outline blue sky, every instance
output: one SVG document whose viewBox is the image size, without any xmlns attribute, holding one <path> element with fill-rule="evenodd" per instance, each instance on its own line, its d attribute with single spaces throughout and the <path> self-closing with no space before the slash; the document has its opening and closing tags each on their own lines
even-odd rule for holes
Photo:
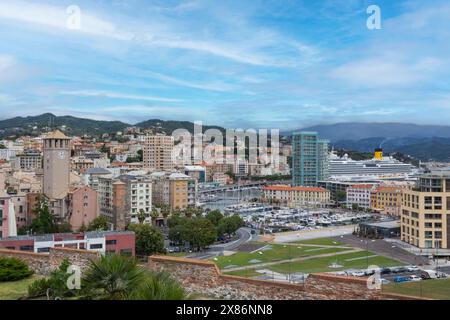
<svg viewBox="0 0 450 320">
<path fill-rule="evenodd" d="M 98 119 L 127 121 L 133 123 L 152 118 L 199 121 L 235 128 L 266 128 L 295 129 L 317 124 L 355 121 L 404 122 L 447 125 L 450 113 L 450 2 L 445 0 L 422 1 L 340 0 L 185 0 L 134 0 L 44 1 L 0 0 L 0 118 L 49 112 Z M 382 30 L 367 30 L 367 6 L 377 4 L 382 12 Z M 67 29 L 67 8 L 76 4 L 81 10 L 81 30 Z"/>
</svg>

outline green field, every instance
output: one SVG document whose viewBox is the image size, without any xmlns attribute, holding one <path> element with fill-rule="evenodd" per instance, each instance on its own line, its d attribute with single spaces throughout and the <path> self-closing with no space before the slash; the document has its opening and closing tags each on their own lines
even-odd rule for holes
<svg viewBox="0 0 450 320">
<path fill-rule="evenodd" d="M 433 299 L 446 300 L 450 300 L 450 279 L 439 279 L 437 280 L 429 280 L 416 282 L 400 283 L 393 283 L 383 286 L 383 292 L 413 296 L 426 298 Z"/>
<path fill-rule="evenodd" d="M 271 266 L 266 269 L 281 273 L 298 272 L 310 273 L 319 272 L 330 272 L 351 269 L 363 269 L 368 267 L 367 262 L 369 265 L 375 265 L 380 267 L 405 265 L 398 261 L 382 256 L 375 256 L 374 253 L 366 251 L 361 251 L 359 252 L 349 253 L 330 257 L 314 258 L 299 262 L 283 263 Z M 336 262 L 343 267 L 340 268 L 329 268 L 329 266 Z M 355 260 L 349 260 L 351 259 L 357 259 Z"/>
<path fill-rule="evenodd" d="M 28 290 L 28 286 L 37 279 L 40 278 L 37 276 L 33 276 L 19 281 L 11 282 L 1 282 L 0 285 L 0 300 L 16 300 L 23 296 L 27 295 Z"/>
<path fill-rule="evenodd" d="M 174 253 L 168 253 L 167 256 L 176 257 L 184 257 L 188 255 L 189 255 L 189 253 L 183 252 L 176 252 L 178 253 L 172 252 Z"/>
<path fill-rule="evenodd" d="M 319 257 L 297 262 L 285 263 L 281 263 L 269 266 L 263 267 L 265 269 L 271 270 L 275 272 L 286 274 L 299 272 L 306 273 L 330 272 L 351 269 L 363 269 L 367 268 L 367 261 L 371 265 L 375 265 L 380 267 L 405 265 L 403 263 L 383 256 L 375 256 L 374 252 L 362 251 L 360 252 L 356 252 L 327 257 Z M 250 266 L 247 269 L 230 272 L 223 271 L 227 274 L 248 277 L 254 277 L 260 275 L 255 269 Z M 338 268 L 329 268 L 333 263 L 337 263 L 343 267 Z"/>
<path fill-rule="evenodd" d="M 273 262 L 297 258 L 331 253 L 344 251 L 349 249 L 335 248 L 325 248 L 303 247 L 300 245 L 296 246 L 279 244 L 270 244 L 271 249 L 267 250 L 258 250 L 254 253 L 244 252 L 239 252 L 229 256 L 224 256 L 218 257 L 213 261 L 222 269 L 231 266 L 241 267 L 242 266 L 250 266 L 256 264 L 249 261 L 258 260 L 258 263 Z"/>
<path fill-rule="evenodd" d="M 334 246 L 341 246 L 345 245 L 344 243 L 328 238 L 319 238 L 317 239 L 312 239 L 290 242 L 290 244 L 306 244 L 315 245 Z"/>
</svg>

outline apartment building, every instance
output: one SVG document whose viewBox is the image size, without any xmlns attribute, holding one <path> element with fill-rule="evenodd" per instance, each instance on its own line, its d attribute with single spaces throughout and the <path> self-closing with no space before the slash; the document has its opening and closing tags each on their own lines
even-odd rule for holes
<svg viewBox="0 0 450 320">
<path fill-rule="evenodd" d="M 42 156 L 40 152 L 39 151 L 31 150 L 27 150 L 23 152 L 25 153 L 18 154 L 14 157 L 11 160 L 13 164 L 14 169 L 17 170 L 34 170 L 42 168 Z"/>
<path fill-rule="evenodd" d="M 319 139 L 318 132 L 299 132 L 293 134 L 292 141 L 292 184 L 295 186 L 317 186 L 318 182 L 319 181 L 328 179 L 329 167 L 329 158 L 328 147 L 329 143 L 327 140 Z"/>
<path fill-rule="evenodd" d="M 51 234 L 36 236 L 18 236 L 6 239 L 0 240 L 0 248 L 19 251 L 24 251 L 38 253 L 48 253 L 51 248 L 69 248 L 73 249 L 97 251 L 103 254 L 112 253 L 124 255 L 135 256 L 135 236 L 134 232 L 124 231 L 120 232 L 114 231 L 100 232 L 73 233 L 55 234 Z"/>
<path fill-rule="evenodd" d="M 97 191 L 92 189 L 87 186 L 76 188 L 70 189 L 67 200 L 68 202 L 68 218 L 69 222 L 72 227 L 72 230 L 80 230 L 83 226 L 87 227 L 98 215 L 98 196 Z"/>
<path fill-rule="evenodd" d="M 156 172 L 151 175 L 153 180 L 153 203 L 160 205 L 168 205 L 174 209 L 176 208 L 183 209 L 189 206 L 195 206 L 198 198 L 198 183 L 196 179 L 182 173 L 174 173 Z"/>
<path fill-rule="evenodd" d="M 122 175 L 116 178 L 109 176 L 98 177 L 99 208 L 100 214 L 105 215 L 115 229 L 124 229 L 130 223 L 138 223 L 138 214 L 142 211 L 148 215 L 145 221 L 147 223 L 151 223 L 151 219 L 150 215 L 152 208 L 152 182 L 150 178 L 143 176 Z"/>
<path fill-rule="evenodd" d="M 286 205 L 292 208 L 298 208 L 303 207 L 314 208 L 327 207 L 330 203 L 330 191 L 319 187 L 304 187 L 300 186 L 294 187 L 282 185 L 275 185 L 273 186 L 268 186 L 263 188 L 263 195 L 264 199 L 270 202 L 276 201 L 281 204 Z"/>
<path fill-rule="evenodd" d="M 410 190 L 404 190 L 402 199 L 401 214 L 401 239 L 406 242 L 422 249 L 450 249 L 450 172 L 426 173 L 420 177 L 416 187 Z"/>
<path fill-rule="evenodd" d="M 402 194 L 405 187 L 395 186 L 380 186 L 374 190 L 371 195 L 371 208 L 381 213 L 386 215 L 397 216 L 399 217 L 401 212 L 402 198 Z"/>
<path fill-rule="evenodd" d="M 365 209 L 371 209 L 371 202 L 372 194 L 377 186 L 373 184 L 356 184 L 347 188 L 346 191 L 347 195 L 346 196 L 347 208 L 351 208 L 354 206 Z"/>
<path fill-rule="evenodd" d="M 172 136 L 160 135 L 148 135 L 145 139 L 143 146 L 143 161 L 144 167 L 153 170 L 170 171 L 174 168 L 174 164 L 172 160 L 172 154 L 174 146 L 174 140 Z"/>
</svg>

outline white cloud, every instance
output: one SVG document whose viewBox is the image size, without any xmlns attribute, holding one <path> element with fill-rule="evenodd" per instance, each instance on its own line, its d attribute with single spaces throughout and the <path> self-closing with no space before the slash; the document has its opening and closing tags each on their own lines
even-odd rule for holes
<svg viewBox="0 0 450 320">
<path fill-rule="evenodd" d="M 62 95 L 68 95 L 86 97 L 102 97 L 116 99 L 124 99 L 133 100 L 148 101 L 171 102 L 179 102 L 183 100 L 177 99 L 169 98 L 154 96 L 149 96 L 126 94 L 105 91 L 93 90 L 79 90 L 77 91 L 63 91 L 59 93 Z"/>
<path fill-rule="evenodd" d="M 31 23 L 66 31 L 68 35 L 79 34 L 104 37 L 146 46 L 162 47 L 172 49 L 181 49 L 216 56 L 240 63 L 259 66 L 287 67 L 302 64 L 311 59 L 315 59 L 312 55 L 316 56 L 317 52 L 313 48 L 288 39 L 284 39 L 281 35 L 270 30 L 244 25 L 227 25 L 222 28 L 231 28 L 226 32 L 241 28 L 239 33 L 232 32 L 235 36 L 224 41 L 220 41 L 213 35 L 206 37 L 202 37 L 202 30 L 196 30 L 192 29 L 187 33 L 183 24 L 178 25 L 174 20 L 165 19 L 160 17 L 151 22 L 141 22 L 134 20 L 118 19 L 122 24 L 117 24 L 93 14 L 81 7 L 81 30 L 72 30 L 68 28 L 67 23 L 69 17 L 65 7 L 40 4 L 19 0 L 17 1 L 0 3 L 0 18 L 25 23 Z M 199 3 L 193 3 L 184 8 L 198 8 Z M 295 56 L 290 58 L 288 53 L 294 52 Z M 278 57 L 273 55 L 270 51 L 279 53 Z"/>
<path fill-rule="evenodd" d="M 354 85 L 372 87 L 409 86 L 433 78 L 434 73 L 439 71 L 441 63 L 437 58 L 419 58 L 415 61 L 410 63 L 396 59 L 386 58 L 369 58 L 347 63 L 338 67 L 331 71 L 331 76 L 338 79 L 346 81 Z"/>
</svg>

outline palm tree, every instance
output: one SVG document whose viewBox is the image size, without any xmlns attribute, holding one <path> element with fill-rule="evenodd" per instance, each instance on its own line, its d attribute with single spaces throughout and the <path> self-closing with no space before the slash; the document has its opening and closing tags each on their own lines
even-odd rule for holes
<svg viewBox="0 0 450 320">
<path fill-rule="evenodd" d="M 155 208 L 153 208 L 150 215 L 151 215 L 152 220 L 152 224 L 155 226 L 156 226 L 156 222 L 158 217 L 159 217 L 159 213 L 157 209 Z"/>
<path fill-rule="evenodd" d="M 164 224 L 166 227 L 167 223 L 167 219 L 171 213 L 171 211 L 170 206 L 166 205 L 163 205 L 161 208 L 161 213 L 164 219 Z"/>
<path fill-rule="evenodd" d="M 146 270 L 138 267 L 134 259 L 118 255 L 105 255 L 96 261 L 92 261 L 83 279 L 83 286 L 85 289 L 87 298 L 103 300 L 125 300 L 146 278 Z"/>
<path fill-rule="evenodd" d="M 170 277 L 169 274 L 162 272 L 152 272 L 142 267 L 138 266 L 133 258 L 117 255 L 107 255 L 102 257 L 97 261 L 91 261 L 90 265 L 83 278 L 82 286 L 85 294 L 84 298 L 103 300 L 181 300 L 190 298 L 178 281 Z"/>
<path fill-rule="evenodd" d="M 185 300 L 190 298 L 178 281 L 172 278 L 168 273 L 162 272 L 151 272 L 149 271 L 146 279 L 137 290 L 133 291 L 130 297 L 130 300 Z"/>
<path fill-rule="evenodd" d="M 184 213 L 185 217 L 190 218 L 193 216 L 194 212 L 193 208 L 189 206 L 184 209 Z"/>
<path fill-rule="evenodd" d="M 203 208 L 201 207 L 198 207 L 194 208 L 195 215 L 199 218 L 201 218 L 202 217 L 204 212 L 203 213 Z"/>
<path fill-rule="evenodd" d="M 138 220 L 140 224 L 143 224 L 144 223 L 146 218 L 147 218 L 147 215 L 143 209 L 141 209 L 137 215 Z"/>
</svg>

